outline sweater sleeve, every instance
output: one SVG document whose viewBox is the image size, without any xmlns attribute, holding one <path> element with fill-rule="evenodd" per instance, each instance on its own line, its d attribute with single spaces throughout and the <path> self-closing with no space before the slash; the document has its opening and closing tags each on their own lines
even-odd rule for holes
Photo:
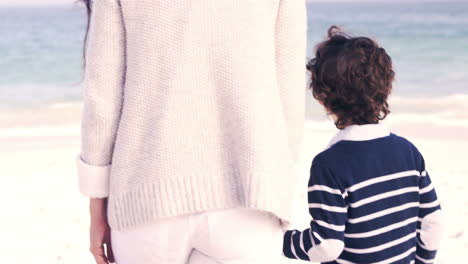
<svg viewBox="0 0 468 264">
<path fill-rule="evenodd" d="M 287 258 L 307 260 L 314 262 L 327 262 L 335 260 L 339 257 L 344 248 L 344 236 L 345 226 L 347 219 L 347 205 L 345 201 L 345 194 L 338 185 L 329 169 L 321 166 L 313 164 L 311 168 L 311 176 L 309 182 L 308 194 L 309 212 L 312 218 L 309 228 L 303 231 L 293 230 L 286 231 L 283 242 L 283 253 Z"/>
<path fill-rule="evenodd" d="M 307 22 L 306 15 L 306 5 L 304 0 L 280 0 L 276 24 L 276 34 L 275 38 L 277 79 L 284 115 L 288 129 L 289 143 L 294 162 L 299 155 L 300 145 L 302 139 L 304 122 L 305 109 L 306 63 Z"/>
<path fill-rule="evenodd" d="M 125 80 L 125 32 L 119 0 L 98 0 L 93 3 L 86 49 L 86 61 L 81 129 L 81 151 L 77 158 L 79 190 L 83 194 L 89 197 L 102 198 L 108 196 L 109 175 L 115 138 L 120 118 L 123 96 L 123 87 Z"/>
<path fill-rule="evenodd" d="M 434 262 L 436 255 L 442 236 L 443 231 L 441 207 L 437 197 L 435 189 L 427 172 L 424 165 L 424 161 L 421 157 L 422 161 L 422 169 L 419 186 L 420 188 L 419 193 L 420 197 L 419 201 L 420 203 L 418 227 L 417 239 L 418 241 L 415 264 L 435 263 Z"/>
</svg>

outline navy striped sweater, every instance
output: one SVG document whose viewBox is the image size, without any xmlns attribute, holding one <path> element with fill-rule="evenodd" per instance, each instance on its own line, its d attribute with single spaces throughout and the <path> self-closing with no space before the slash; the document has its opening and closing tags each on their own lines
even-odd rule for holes
<svg viewBox="0 0 468 264">
<path fill-rule="evenodd" d="M 442 231 L 440 206 L 435 191 L 425 167 L 424 159 L 416 147 L 407 140 L 389 132 L 387 128 L 380 124 L 374 125 L 350 126 L 340 132 L 331 142 L 331 146 L 313 159 L 308 189 L 309 212 L 312 217 L 309 228 L 303 231 L 289 230 L 284 234 L 283 253 L 286 257 L 316 262 L 348 264 L 355 263 L 363 264 L 376 263 L 416 263 L 420 264 L 433 263 L 440 240 Z"/>
</svg>

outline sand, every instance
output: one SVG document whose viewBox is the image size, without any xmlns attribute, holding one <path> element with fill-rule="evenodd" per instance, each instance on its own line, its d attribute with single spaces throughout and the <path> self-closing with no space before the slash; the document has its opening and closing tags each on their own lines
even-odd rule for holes
<svg viewBox="0 0 468 264">
<path fill-rule="evenodd" d="M 0 171 L 3 182 L 0 188 L 0 199 L 3 212 L 0 222 L 0 245 L 2 263 L 42 263 L 52 264 L 65 263 L 70 264 L 95 263 L 88 251 L 88 199 L 78 193 L 75 159 L 80 147 L 79 128 L 81 105 L 72 103 L 23 111 L 1 111 L 0 116 Z M 428 170 L 436 188 L 442 204 L 446 225 L 445 237 L 438 255 L 436 263 L 458 263 L 465 258 L 468 247 L 467 225 L 468 221 L 468 187 L 466 178 L 468 170 L 465 165 L 468 154 L 468 141 L 467 124 L 433 122 L 429 119 L 395 114 L 387 122 L 393 132 L 405 136 L 416 144 L 425 157 Z M 336 130 L 331 122 L 325 118 L 321 121 L 308 121 L 305 127 L 305 134 L 300 161 L 300 178 L 295 209 L 296 215 L 293 227 L 299 228 L 306 227 L 311 219 L 307 216 L 306 189 L 310 162 L 315 155 L 324 148 Z M 285 263 L 301 263 L 297 261 L 285 261 Z"/>
</svg>

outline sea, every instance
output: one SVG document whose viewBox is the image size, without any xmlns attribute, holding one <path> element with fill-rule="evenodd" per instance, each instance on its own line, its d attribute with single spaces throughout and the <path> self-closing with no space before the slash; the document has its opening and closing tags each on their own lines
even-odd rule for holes
<svg viewBox="0 0 468 264">
<path fill-rule="evenodd" d="M 315 45 L 325 37 L 328 28 L 332 25 L 337 25 L 354 35 L 371 37 L 377 40 L 387 51 L 393 59 L 396 75 L 391 102 L 398 113 L 417 114 L 451 113 L 455 121 L 459 119 L 468 124 L 468 1 L 451 2 L 447 1 L 433 2 L 403 1 L 393 2 L 356 2 L 307 2 L 308 12 L 308 57 L 312 58 Z M 24 7 L 0 7 L 0 111 L 68 103 L 80 102 L 82 94 L 81 81 L 83 77 L 82 66 L 82 48 L 86 22 L 86 15 L 83 7 L 77 4 L 59 6 Z M 323 111 L 307 92 L 307 115 L 308 119 L 323 118 Z"/>
</svg>

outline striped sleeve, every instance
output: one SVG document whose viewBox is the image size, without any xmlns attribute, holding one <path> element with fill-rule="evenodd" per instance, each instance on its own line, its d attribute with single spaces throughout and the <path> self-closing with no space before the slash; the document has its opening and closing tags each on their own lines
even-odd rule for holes
<svg viewBox="0 0 468 264">
<path fill-rule="evenodd" d="M 421 174 L 419 195 L 420 193 L 420 203 L 418 227 L 418 232 L 417 236 L 418 242 L 415 264 L 419 264 L 434 263 L 436 255 L 442 236 L 442 220 L 441 207 L 437 197 L 435 189 L 427 172 L 424 168 Z"/>
<path fill-rule="evenodd" d="M 306 260 L 316 262 L 326 262 L 336 260 L 344 249 L 344 237 L 345 225 L 347 218 L 347 206 L 345 200 L 345 194 L 338 185 L 329 169 L 320 165 L 313 164 L 311 168 L 311 174 L 309 182 L 308 194 L 309 212 L 312 217 L 310 224 L 310 228 L 302 231 L 296 230 L 289 230 L 285 233 L 283 245 L 283 253 L 287 258 Z"/>
</svg>

